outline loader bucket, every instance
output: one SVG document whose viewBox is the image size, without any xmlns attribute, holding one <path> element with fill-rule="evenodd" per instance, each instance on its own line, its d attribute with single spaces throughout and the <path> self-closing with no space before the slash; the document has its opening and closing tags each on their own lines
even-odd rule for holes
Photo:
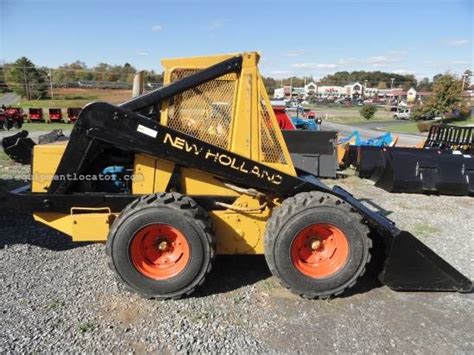
<svg viewBox="0 0 474 355">
<path fill-rule="evenodd" d="M 35 142 L 28 137 L 28 132 L 24 130 L 12 136 L 6 137 L 2 139 L 2 144 L 4 151 L 10 158 L 16 162 L 23 164 L 31 164 L 33 146 L 35 146 Z"/>
<path fill-rule="evenodd" d="M 357 162 L 357 156 L 358 146 L 354 145 L 350 145 L 346 148 L 345 153 L 343 159 L 343 164 L 345 168 L 352 166 L 356 166 Z"/>
<path fill-rule="evenodd" d="M 62 129 L 55 129 L 48 133 L 43 135 L 40 135 L 38 140 L 39 144 L 46 144 L 53 143 L 57 141 L 64 141 L 69 139 L 69 137 L 65 136 L 63 133 Z"/>
<path fill-rule="evenodd" d="M 379 173 L 383 170 L 384 166 L 384 162 L 382 152 L 385 148 L 378 146 L 360 146 L 357 150 L 357 158 L 355 166 L 359 176 L 362 178 L 370 178 Z"/>
<path fill-rule="evenodd" d="M 472 292 L 472 282 L 434 252 L 410 233 L 406 231 L 401 231 L 398 235 L 394 236 L 387 244 L 388 249 L 383 270 L 379 276 L 380 281 L 384 284 L 395 290 L 406 291 L 447 291 L 468 292 Z"/>
<path fill-rule="evenodd" d="M 471 156 L 465 156 L 461 154 L 453 154 L 453 152 L 434 149 L 392 148 L 387 148 L 382 153 L 385 167 L 379 179 L 376 181 L 375 186 L 379 187 L 391 192 L 423 193 L 427 192 L 459 196 L 473 194 L 474 160 Z"/>
<path fill-rule="evenodd" d="M 447 291 L 470 292 L 472 288 L 472 282 L 449 264 L 428 247 L 407 231 L 400 231 L 395 224 L 378 211 L 374 211 L 340 187 L 335 186 L 332 191 L 342 197 L 362 214 L 372 220 L 378 228 L 378 233 L 383 240 L 385 254 L 383 267 L 378 279 L 384 284 L 395 290 L 406 291 Z"/>
<path fill-rule="evenodd" d="M 283 137 L 287 146 L 294 166 L 300 169 L 313 174 L 318 177 L 335 178 L 338 166 L 335 142 L 337 138 L 337 132 L 333 131 L 318 131 L 296 130 L 282 130 Z"/>
<path fill-rule="evenodd" d="M 2 145 L 6 154 L 14 161 L 23 164 L 31 164 L 33 148 L 36 144 L 31 138 L 28 138 L 28 131 L 24 130 L 12 136 L 3 138 Z M 70 138 L 63 134 L 62 130 L 58 129 L 38 137 L 39 144 L 45 144 L 68 140 Z"/>
<path fill-rule="evenodd" d="M 426 141 L 424 147 L 457 150 L 461 151 L 461 152 L 470 154 L 474 153 L 474 127 L 464 127 L 437 125 L 430 126 L 431 127 Z"/>
</svg>

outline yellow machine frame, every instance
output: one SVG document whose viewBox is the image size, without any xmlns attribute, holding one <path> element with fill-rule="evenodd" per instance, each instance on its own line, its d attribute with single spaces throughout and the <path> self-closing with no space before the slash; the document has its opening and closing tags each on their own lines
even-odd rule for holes
<svg viewBox="0 0 474 355">
<path fill-rule="evenodd" d="M 291 159 L 271 106 L 258 68 L 259 54 L 255 52 L 243 53 L 242 71 L 238 74 L 226 79 L 232 81 L 234 91 L 231 110 L 232 114 L 225 148 L 240 155 L 265 164 L 290 175 L 296 175 Z M 190 168 L 182 168 L 180 176 L 182 192 L 192 197 L 199 195 L 230 196 L 238 197 L 232 206 L 224 210 L 209 211 L 217 241 L 217 252 L 223 254 L 263 254 L 264 248 L 263 237 L 267 220 L 272 212 L 268 207 L 260 206 L 257 198 L 241 194 L 210 175 Z M 36 220 L 71 236 L 74 241 L 106 241 L 109 228 L 116 215 L 106 209 L 80 208 L 71 208 L 70 214 L 43 212 L 33 214 Z M 132 185 L 132 193 L 139 195 L 165 191 L 173 172 L 174 163 L 142 154 L 136 154 L 134 164 L 134 179 Z M 66 145 L 35 145 L 33 165 L 34 180 L 32 186 L 32 192 L 44 192 L 52 181 L 45 177 L 54 174 Z M 161 61 L 164 68 L 164 84 L 170 83 L 174 72 L 180 70 L 198 70 L 214 65 L 235 55 L 224 55 L 168 59 Z M 272 149 L 281 157 L 279 161 L 268 162 L 264 157 L 268 142 L 276 142 Z M 172 103 L 168 102 L 161 109 L 161 124 L 168 125 Z"/>
</svg>

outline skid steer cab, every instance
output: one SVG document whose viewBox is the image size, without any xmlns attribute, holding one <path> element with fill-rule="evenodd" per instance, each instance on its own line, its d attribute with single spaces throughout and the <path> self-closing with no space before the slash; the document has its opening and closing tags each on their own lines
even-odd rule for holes
<svg viewBox="0 0 474 355">
<path fill-rule="evenodd" d="M 257 66 L 260 55 L 251 53 L 163 60 L 165 86 L 116 106 L 101 102 L 91 103 L 82 109 L 68 141 L 34 146 L 32 163 L 33 185 L 11 192 L 17 206 L 31 210 L 36 220 L 71 236 L 73 240 L 105 242 L 110 265 L 120 280 L 133 291 L 150 298 L 175 298 L 190 294 L 204 282 L 216 254 L 264 254 L 271 272 L 292 292 L 310 298 L 324 298 L 338 295 L 356 284 L 365 271 L 372 254 L 382 252 L 385 259 L 379 278 L 383 283 L 396 290 L 471 291 L 471 282 L 409 233 L 398 229 L 390 220 L 368 208 L 341 187 L 329 188 L 311 174 L 295 168 L 276 120 Z"/>
</svg>

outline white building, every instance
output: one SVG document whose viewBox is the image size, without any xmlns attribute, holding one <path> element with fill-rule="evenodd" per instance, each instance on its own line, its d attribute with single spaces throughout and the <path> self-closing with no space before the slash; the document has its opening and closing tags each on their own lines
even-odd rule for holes
<svg viewBox="0 0 474 355">
<path fill-rule="evenodd" d="M 285 97 L 285 92 L 284 88 L 278 88 L 274 90 L 274 95 L 272 96 L 276 99 L 284 99 Z"/>
<path fill-rule="evenodd" d="M 351 96 L 353 98 L 358 98 L 362 96 L 363 92 L 363 86 L 359 82 L 355 82 L 348 85 L 344 85 L 345 90 L 346 88 L 347 96 Z"/>
<path fill-rule="evenodd" d="M 373 97 L 377 95 L 378 89 L 374 88 L 366 88 L 359 82 L 352 83 L 344 86 L 326 85 L 318 86 L 315 82 L 311 82 L 302 87 L 297 87 L 285 86 L 281 88 L 275 89 L 273 97 L 276 99 L 283 99 L 291 97 L 296 97 L 304 99 L 314 95 L 321 98 L 338 98 L 349 97 L 353 98 L 366 97 Z"/>
<path fill-rule="evenodd" d="M 311 83 L 306 84 L 304 88 L 306 96 L 307 95 L 312 95 L 316 94 L 317 90 L 318 87 L 316 83 L 312 82 L 309 82 Z"/>
<path fill-rule="evenodd" d="M 337 86 L 318 86 L 316 95 L 319 97 L 324 98 L 335 97 L 339 98 L 340 97 L 345 97 L 347 94 L 347 90 L 345 87 Z"/>
<path fill-rule="evenodd" d="M 417 92 L 414 87 L 411 87 L 407 92 L 407 103 L 414 103 L 416 100 Z"/>
</svg>

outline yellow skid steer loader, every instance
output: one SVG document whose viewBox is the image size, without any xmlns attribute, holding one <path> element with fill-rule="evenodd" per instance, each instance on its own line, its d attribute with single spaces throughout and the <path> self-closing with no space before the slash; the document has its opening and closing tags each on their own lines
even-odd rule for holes
<svg viewBox="0 0 474 355">
<path fill-rule="evenodd" d="M 341 187 L 329 188 L 313 175 L 295 168 L 278 126 L 257 67 L 259 54 L 251 53 L 163 60 L 165 86 L 118 105 L 96 102 L 83 107 L 68 141 L 34 146 L 32 161 L 33 183 L 10 193 L 16 205 L 33 213 L 36 220 L 71 236 L 74 241 L 105 242 L 110 266 L 121 281 L 133 291 L 150 298 L 177 298 L 191 293 L 204 282 L 216 254 L 264 254 L 271 272 L 292 292 L 310 298 L 326 298 L 340 294 L 357 283 L 373 253 L 382 252 L 386 259 L 378 279 L 395 290 L 471 291 L 471 282 L 409 233 L 398 229 L 391 220 L 368 208 Z"/>
</svg>

